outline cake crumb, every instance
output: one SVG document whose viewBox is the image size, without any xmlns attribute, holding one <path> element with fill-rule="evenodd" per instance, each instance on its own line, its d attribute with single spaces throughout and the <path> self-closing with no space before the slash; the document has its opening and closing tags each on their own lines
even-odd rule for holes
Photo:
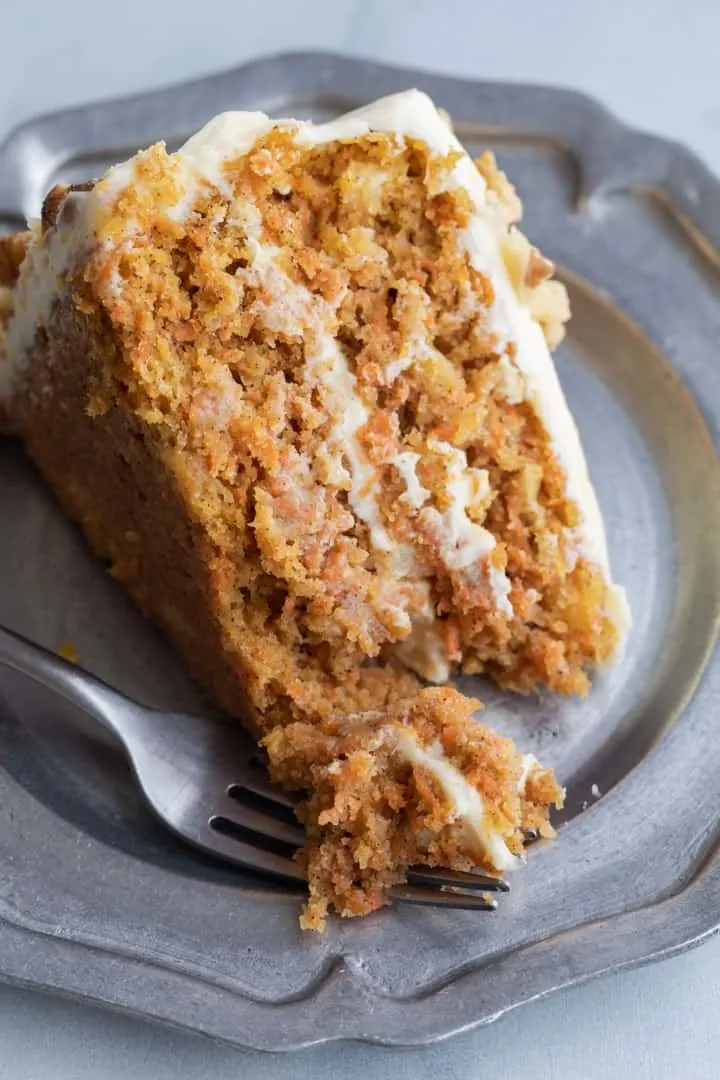
<svg viewBox="0 0 720 1080">
<path fill-rule="evenodd" d="M 68 662 L 74 664 L 79 664 L 80 654 L 78 648 L 71 640 L 63 640 L 58 647 L 57 652 L 59 656 Z"/>
</svg>

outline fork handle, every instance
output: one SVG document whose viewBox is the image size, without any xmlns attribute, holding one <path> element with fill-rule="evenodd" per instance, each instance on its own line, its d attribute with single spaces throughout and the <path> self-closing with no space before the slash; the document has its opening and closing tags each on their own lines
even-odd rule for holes
<svg viewBox="0 0 720 1080">
<path fill-rule="evenodd" d="M 62 696 L 88 713 L 124 742 L 123 728 L 132 715 L 129 700 L 97 678 L 12 630 L 0 625 L 0 664 L 25 676 Z"/>
</svg>

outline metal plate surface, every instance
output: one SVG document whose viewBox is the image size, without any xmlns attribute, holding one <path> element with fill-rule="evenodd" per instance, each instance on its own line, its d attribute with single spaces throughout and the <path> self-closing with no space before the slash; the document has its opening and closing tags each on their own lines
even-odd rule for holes
<svg viewBox="0 0 720 1080">
<path fill-rule="evenodd" d="M 704 939 L 720 924 L 720 742 L 716 735 L 720 668 L 714 648 L 720 608 L 720 362 L 720 185 L 686 149 L 627 129 L 596 103 L 571 91 L 471 82 L 317 53 L 265 59 L 193 84 L 39 119 L 19 128 L 0 148 L 0 215 L 6 227 L 37 211 L 43 193 L 56 179 L 83 179 L 156 137 L 175 143 L 223 108 L 261 108 L 277 114 L 323 118 L 392 90 L 419 85 L 449 110 L 468 148 L 493 147 L 525 199 L 527 232 L 559 266 L 570 290 L 575 315 L 557 364 L 580 429 L 607 524 L 615 573 L 628 590 L 635 621 L 624 662 L 598 678 L 586 701 L 514 697 L 465 679 L 488 704 L 486 720 L 555 766 L 570 792 L 557 843 L 536 847 L 494 916 L 398 906 L 361 921 L 333 921 L 322 938 L 298 931 L 298 896 L 204 860 L 163 833 L 142 808 L 119 750 L 65 709 L 6 673 L 0 674 L 0 975 L 84 997 L 243 1045 L 278 1050 L 344 1037 L 390 1044 L 421 1044 L 491 1020 L 520 1003 L 601 973 L 669 954 Z M 15 445 L 0 444 L 0 619 L 53 648 L 68 639 L 77 643 L 84 665 L 147 703 L 202 708 L 173 655 L 92 560 Z"/>
</svg>

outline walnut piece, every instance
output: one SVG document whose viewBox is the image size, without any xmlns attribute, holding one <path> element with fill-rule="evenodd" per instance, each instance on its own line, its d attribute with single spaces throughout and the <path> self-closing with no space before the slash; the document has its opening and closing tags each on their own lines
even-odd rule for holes
<svg viewBox="0 0 720 1080">
<path fill-rule="evenodd" d="M 84 192 L 92 190 L 95 180 L 69 185 L 55 185 L 46 196 L 42 206 L 41 219 L 41 225 L 43 234 L 55 225 L 61 208 L 67 195 L 73 192 Z"/>
<path fill-rule="evenodd" d="M 563 339 L 565 335 L 565 325 L 570 317 L 570 304 L 566 288 L 562 283 L 556 280 L 545 280 L 531 294 L 529 306 L 531 314 L 540 325 L 550 349 L 554 349 Z"/>
</svg>

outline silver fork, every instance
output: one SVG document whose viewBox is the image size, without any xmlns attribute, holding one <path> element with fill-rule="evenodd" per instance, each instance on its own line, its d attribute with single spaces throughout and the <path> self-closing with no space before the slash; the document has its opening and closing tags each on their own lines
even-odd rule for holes
<svg viewBox="0 0 720 1080">
<path fill-rule="evenodd" d="M 171 713 L 144 707 L 81 669 L 10 630 L 0 627 L 0 665 L 13 669 L 74 703 L 121 741 L 141 791 L 156 816 L 177 836 L 210 854 L 255 872 L 298 884 L 306 879 L 292 856 L 306 838 L 295 817 L 293 799 L 270 784 L 265 775 L 257 747 L 240 728 L 185 713 Z M 395 900 L 468 909 L 494 910 L 497 902 L 486 894 L 509 889 L 504 879 L 472 873 L 423 867 L 410 869 L 407 884 L 390 890 Z"/>
</svg>

